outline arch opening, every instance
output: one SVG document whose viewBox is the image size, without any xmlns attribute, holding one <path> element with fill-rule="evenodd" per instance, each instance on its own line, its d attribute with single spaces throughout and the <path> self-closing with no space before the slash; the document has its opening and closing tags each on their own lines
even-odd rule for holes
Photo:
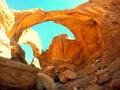
<svg viewBox="0 0 120 90">
<path fill-rule="evenodd" d="M 25 54 L 25 58 L 28 63 L 28 64 L 32 64 L 31 63 L 34 57 L 32 48 L 31 47 L 29 44 L 20 44 L 21 48 L 24 50 Z"/>
<path fill-rule="evenodd" d="M 44 51 L 48 49 L 48 48 L 51 43 L 52 39 L 56 36 L 60 35 L 61 34 L 66 34 L 70 36 L 71 40 L 75 40 L 75 38 L 72 32 L 66 27 L 60 24 L 58 24 L 52 21 L 46 21 L 48 22 L 44 22 L 39 24 L 32 27 L 31 28 L 37 32 L 41 41 L 42 47 L 41 49 Z M 21 44 L 22 49 L 25 51 L 25 55 L 26 61 L 30 64 L 32 61 L 34 57 L 32 48 L 31 47 L 29 44 Z"/>
<path fill-rule="evenodd" d="M 68 34 L 70 36 L 71 40 L 75 40 L 75 38 L 72 32 L 66 27 L 60 24 L 56 23 L 52 21 L 46 21 L 48 22 L 44 22 L 34 26 L 31 28 L 37 32 L 40 38 L 42 45 L 41 44 L 42 48 L 42 49 L 44 52 L 47 48 L 48 50 L 49 45 L 50 45 L 53 38 L 53 37 L 57 36 L 61 34 Z"/>
</svg>

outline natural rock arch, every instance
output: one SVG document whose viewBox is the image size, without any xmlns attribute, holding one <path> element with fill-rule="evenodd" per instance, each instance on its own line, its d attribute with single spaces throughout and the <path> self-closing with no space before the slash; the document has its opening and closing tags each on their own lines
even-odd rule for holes
<svg viewBox="0 0 120 90">
<path fill-rule="evenodd" d="M 19 39 L 18 43 L 19 45 L 24 44 L 29 44 L 30 46 L 33 50 L 33 56 L 34 58 L 38 58 L 38 55 L 39 57 L 43 50 L 42 47 L 43 44 L 47 41 L 40 42 L 43 40 L 40 40 L 40 38 L 38 34 L 39 33 L 43 32 L 39 29 L 36 29 L 40 31 L 36 32 L 36 30 L 33 30 L 29 28 L 29 29 L 24 30 L 22 33 L 22 34 Z M 68 35 L 72 36 L 71 37 L 69 37 L 69 39 L 73 40 L 74 38 L 74 36 L 73 35 L 70 31 L 68 31 L 70 30 L 65 27 L 59 24 L 58 25 L 55 23 L 51 22 L 45 23 L 47 22 L 43 23 L 40 27 L 40 25 L 36 26 L 39 27 L 39 28 L 43 26 L 43 25 L 50 24 L 48 25 L 53 25 L 53 29 L 52 27 L 53 30 L 50 29 L 52 28 L 47 28 L 51 33 L 55 30 L 57 29 L 55 28 L 62 30 L 64 31 L 59 31 L 59 36 L 61 32 L 61 34 L 68 33 Z M 51 42 L 52 40 L 53 39 L 49 40 L 46 42 Z M 58 33 L 53 34 L 56 36 L 57 36 Z M 48 43 L 48 47 L 47 50 L 49 48 L 49 44 Z M 29 54 L 29 50 L 25 53 L 27 54 L 28 51 Z M 43 38 L 47 38 L 47 34 L 46 37 Z M 50 34 L 49 31 L 48 34 Z M 22 49 L 25 50 L 25 49 L 26 48 Z M 53 37 L 55 36 L 50 36 Z M 31 59 L 33 59 L 32 57 Z M 61 28 L 63 29 L 60 29 Z M 71 38 L 72 37 L 73 37 L 73 38 Z M 41 44 L 42 42 L 42 45 Z"/>
<path fill-rule="evenodd" d="M 12 24 L 9 25 L 6 19 L 7 17 L 2 21 L 6 20 L 6 22 L 5 23 L 1 23 L 1 27 L 5 28 L 4 30 L 6 31 L 10 38 L 12 42 L 10 43 L 14 45 L 6 44 L 11 47 L 10 48 L 8 47 L 11 51 L 16 52 L 12 54 L 15 55 L 15 61 L 14 61 L 10 61 L 14 59 L 8 59 L 1 57 L 0 58 L 0 80 L 1 80 L 0 84 L 0 88 L 3 89 L 30 89 L 35 86 L 37 77 L 39 75 L 37 69 L 31 66 L 23 64 L 22 63 L 26 63 L 27 62 L 24 62 L 24 55 L 21 49 L 17 43 L 20 36 L 24 29 L 26 29 L 30 27 L 35 24 L 49 20 L 52 20 L 58 23 L 60 23 L 64 25 L 70 29 L 73 33 L 75 35 L 76 39 L 74 44 L 72 43 L 71 42 L 65 34 L 55 37 L 51 45 L 51 47 L 48 51 L 44 52 L 40 58 L 44 58 L 48 65 L 54 65 L 54 66 L 50 66 L 46 71 L 54 72 L 54 67 L 55 65 L 55 71 L 56 71 L 55 75 L 61 76 L 60 79 L 62 79 L 62 82 L 67 81 L 68 83 L 60 85 L 61 88 L 61 85 L 63 90 L 84 89 L 90 89 L 92 88 L 103 89 L 119 89 L 120 87 L 119 83 L 120 81 L 120 76 L 119 78 L 120 70 L 120 17 L 120 1 L 116 0 L 90 0 L 90 2 L 84 4 L 74 9 L 70 10 L 55 11 L 47 12 L 38 9 L 34 11 L 27 11 L 21 12 L 17 11 L 13 11 L 15 16 L 15 21 L 13 28 L 11 30 Z M 52 49 L 54 46 L 55 40 L 59 40 L 60 42 L 64 42 L 64 44 L 58 43 L 57 42 L 57 46 L 63 45 L 61 46 L 64 48 L 66 42 L 70 42 L 66 46 L 76 45 L 72 46 L 73 50 L 72 53 L 74 52 L 75 54 L 77 47 L 80 52 L 76 53 L 79 55 L 70 54 L 66 54 L 66 56 L 73 55 L 67 60 L 65 59 L 67 58 L 49 58 L 51 51 L 53 51 L 52 55 L 54 56 L 63 55 L 61 54 L 55 54 L 59 51 L 54 52 L 54 48 L 53 50 Z M 75 76 L 75 80 L 71 80 L 71 73 L 72 73 L 76 72 L 78 77 Z M 51 84 L 55 85 L 53 81 L 53 80 L 48 81 L 49 79 L 48 77 L 47 81 Z M 46 80 L 46 75 L 42 75 L 39 77 L 43 76 L 45 77 L 44 79 Z M 0 6 L 1 8 L 3 4 L 4 6 L 4 1 L 2 5 L 0 2 Z M 23 62 L 21 63 L 16 62 L 17 60 Z M 61 60 L 63 64 L 57 62 Z M 8 30 L 5 25 L 6 25 L 10 28 Z M 44 67 L 46 63 L 42 62 Z M 13 22 L 14 20 L 10 20 L 10 22 Z M 68 82 L 68 80 L 69 79 L 72 81 Z M 44 86 L 45 85 L 47 84 L 43 82 Z M 43 79 L 37 79 L 41 81 Z M 0 0 L 1 2 L 4 0 Z M 4 9 L 8 9 L 7 7 Z M 76 57 L 76 60 L 75 58 L 71 57 Z M 67 65 L 65 62 L 67 61 Z M 66 71 L 67 69 L 67 73 L 65 73 Z M 3 15 L 4 17 L 4 14 L 0 14 Z M 3 45 L 5 44 L 0 43 Z M 35 18 L 30 18 L 33 17 Z M 63 52 L 67 49 L 64 50 Z M 69 76 L 68 74 L 69 71 Z"/>
<path fill-rule="evenodd" d="M 44 11 L 40 9 L 35 9 L 23 11 L 22 12 L 18 11 L 12 11 L 14 14 L 15 18 L 15 22 L 13 27 L 9 33 L 10 33 L 9 36 L 12 40 L 12 41 L 18 42 L 19 38 L 24 30 L 36 24 L 43 22 L 49 21 L 51 20 L 55 22 L 63 25 L 67 27 L 74 35 L 76 39 L 75 42 L 78 43 L 80 52 L 78 57 L 80 60 L 79 65 L 82 59 L 82 58 L 87 57 L 87 58 L 92 60 L 93 58 L 97 58 L 101 55 L 103 54 L 99 47 L 103 47 L 104 50 L 104 40 L 102 38 L 102 33 L 100 29 L 102 28 L 101 22 L 103 22 L 99 19 L 103 17 L 102 15 L 100 16 L 99 17 L 100 13 L 104 13 L 104 9 L 99 10 L 99 12 L 95 10 L 91 7 L 92 8 L 88 8 L 87 3 L 85 4 L 87 5 L 83 7 L 87 8 L 89 9 L 80 10 L 79 9 L 79 8 L 74 9 L 70 10 L 53 11 L 47 12 Z M 92 13 L 88 13 L 88 11 L 90 12 Z M 86 10 L 85 12 L 83 11 Z M 93 11 L 91 11 L 92 9 Z M 15 42 L 11 42 L 13 43 Z"/>
<path fill-rule="evenodd" d="M 46 12 L 40 9 L 34 9 L 36 10 L 24 11 L 23 12 L 13 11 L 13 12 L 15 16 L 15 23 L 13 27 L 13 29 L 11 29 L 11 31 L 9 35 L 10 38 L 15 40 L 17 42 L 23 30 L 28 28 L 29 27 L 30 27 L 38 23 L 44 22 L 49 20 L 53 20 L 54 22 L 59 23 L 69 28 L 74 35 L 76 39 L 80 44 L 81 42 L 80 47 L 81 47 L 85 46 L 86 48 L 85 42 L 83 41 L 84 35 L 81 34 L 83 33 L 81 33 L 85 26 L 87 26 L 85 33 L 87 30 L 91 30 L 91 32 L 91 34 L 97 35 L 96 34 L 96 32 L 94 30 L 98 28 L 97 25 L 97 20 L 93 20 L 96 18 L 92 18 L 91 15 L 83 13 L 82 12 L 75 9 L 73 10 L 68 10 L 58 11 L 60 12 L 56 11 Z M 98 37 L 96 36 L 92 38 L 96 38 L 95 37 L 97 38 Z M 93 33 L 92 33 L 93 30 L 95 32 Z M 88 35 L 88 37 L 91 36 L 91 35 Z M 98 15 L 98 13 L 95 14 Z M 93 29 L 92 31 L 91 29 L 91 28 Z M 91 42 L 92 43 L 95 41 Z M 100 42 L 102 42 L 101 40 Z"/>
<path fill-rule="evenodd" d="M 117 6 L 117 2 L 119 1 L 103 1 L 102 3 L 98 4 L 98 0 L 92 1 L 94 0 L 91 0 L 91 1 L 84 4 L 75 8 L 75 9 L 57 11 L 53 11 L 47 12 L 43 10 L 39 9 L 35 9 L 23 11 L 22 12 L 18 11 L 12 11 L 14 14 L 15 18 L 15 22 L 13 27 L 10 32 L 9 37 L 16 42 L 17 42 L 23 30 L 24 30 L 34 25 L 42 22 L 49 21 L 51 20 L 55 22 L 63 25 L 70 29 L 71 31 L 74 35 L 76 39 L 76 41 L 79 45 L 79 50 L 81 51 L 79 56 L 79 60 L 81 61 L 85 59 L 82 58 L 86 57 L 88 59 L 84 62 L 87 64 L 89 62 L 93 63 L 91 62 L 96 58 L 100 58 L 102 59 L 106 57 L 107 56 L 103 57 L 105 52 L 107 52 L 113 48 L 113 42 L 118 36 L 116 32 L 118 32 L 116 26 L 118 27 L 119 20 L 115 17 L 119 17 L 119 6 Z M 110 33 L 108 32 L 112 32 L 114 33 L 113 35 Z M 111 60 L 110 58 L 109 63 Z M 108 44 L 109 46 L 109 47 L 107 46 Z M 81 63 L 80 61 L 79 64 Z"/>
</svg>

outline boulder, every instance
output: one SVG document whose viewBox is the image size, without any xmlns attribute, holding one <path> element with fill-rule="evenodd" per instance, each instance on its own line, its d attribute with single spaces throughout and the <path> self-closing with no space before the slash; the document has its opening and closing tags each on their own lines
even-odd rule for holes
<svg viewBox="0 0 120 90">
<path fill-rule="evenodd" d="M 105 73 L 99 76 L 98 77 L 98 81 L 97 82 L 98 84 L 102 84 L 106 82 L 110 79 L 110 74 L 107 72 L 105 72 Z"/>
<path fill-rule="evenodd" d="M 62 83 L 67 83 L 69 81 L 68 77 L 67 79 L 63 73 L 62 73 L 60 74 L 59 74 L 58 78 L 59 76 L 59 81 Z"/>
<path fill-rule="evenodd" d="M 91 85 L 84 89 L 87 90 L 101 90 L 105 89 L 101 86 L 96 84 L 92 84 L 94 85 Z"/>
<path fill-rule="evenodd" d="M 46 74 L 52 78 L 55 79 L 55 67 L 53 66 L 48 66 L 44 68 L 43 68 L 39 71 L 42 71 L 40 72 Z"/>
<path fill-rule="evenodd" d="M 35 86 L 35 89 L 40 90 L 44 90 L 44 86 L 43 85 L 39 79 L 37 79 L 37 82 Z"/>
<path fill-rule="evenodd" d="M 0 82 L 1 80 L 0 85 L 0 89 L 28 89 L 32 88 L 35 84 L 36 82 L 37 72 L 36 68 L 23 64 L 18 62 L 12 61 L 9 59 L 7 59 L 0 57 Z"/>
<path fill-rule="evenodd" d="M 117 58 L 117 59 L 113 61 L 113 62 L 108 65 L 108 70 L 109 68 L 110 73 L 112 73 L 120 69 L 120 58 Z"/>
<path fill-rule="evenodd" d="M 59 74 L 59 79 L 61 83 L 65 83 L 71 80 L 73 80 L 77 78 L 77 74 L 75 72 L 68 70 L 65 71 Z"/>
<path fill-rule="evenodd" d="M 42 84 L 46 90 L 57 90 L 56 84 L 55 83 L 53 79 L 47 75 L 42 73 L 38 73 L 37 77 L 38 79 Z"/>
<path fill-rule="evenodd" d="M 88 76 L 86 76 L 80 79 L 77 79 L 70 82 L 65 85 L 65 90 L 73 90 L 75 88 L 73 87 L 80 88 L 85 88 L 86 87 L 90 84 L 91 80 L 92 82 L 95 78 L 97 78 L 92 75 Z"/>
<path fill-rule="evenodd" d="M 115 79 L 120 78 L 120 70 L 119 70 L 115 72 L 111 75 L 111 79 Z"/>
<path fill-rule="evenodd" d="M 77 78 L 77 74 L 75 72 L 68 70 L 67 70 L 63 72 L 64 76 L 68 79 L 72 80 Z"/>
</svg>

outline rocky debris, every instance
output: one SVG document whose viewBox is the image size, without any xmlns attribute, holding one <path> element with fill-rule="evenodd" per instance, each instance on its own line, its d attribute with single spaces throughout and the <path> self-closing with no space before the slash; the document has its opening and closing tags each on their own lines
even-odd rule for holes
<svg viewBox="0 0 120 90">
<path fill-rule="evenodd" d="M 114 89 L 120 89 L 120 78 L 118 78 L 113 80 L 112 81 L 110 84 L 110 87 Z"/>
<path fill-rule="evenodd" d="M 39 79 L 37 79 L 37 82 L 35 86 L 35 89 L 40 90 L 44 90 L 44 86 L 43 85 Z"/>
<path fill-rule="evenodd" d="M 58 78 L 59 76 L 59 81 L 62 83 L 66 83 L 70 80 L 66 78 L 62 72 L 61 74 L 59 74 Z"/>
<path fill-rule="evenodd" d="M 86 76 L 80 79 L 77 79 L 73 81 L 69 82 L 65 85 L 65 90 L 73 90 L 74 88 L 75 87 L 79 89 L 82 88 L 86 88 L 90 83 L 90 82 L 94 80 L 96 78 L 92 75 L 88 76 Z"/>
<path fill-rule="evenodd" d="M 47 75 L 42 73 L 38 73 L 38 75 L 37 75 L 39 82 L 40 80 L 42 84 L 46 90 L 57 90 L 56 84 L 55 84 L 54 80 Z"/>
<path fill-rule="evenodd" d="M 65 83 L 71 80 L 73 80 L 77 78 L 77 74 L 75 72 L 68 70 L 67 70 L 63 72 L 58 75 L 59 77 L 59 79 L 61 83 Z"/>
<path fill-rule="evenodd" d="M 84 89 L 87 90 L 103 90 L 105 89 L 101 86 L 96 84 L 92 84 L 94 85 L 91 85 Z"/>
<path fill-rule="evenodd" d="M 61 73 L 67 70 L 73 71 L 77 71 L 75 70 L 77 69 L 75 65 L 72 65 L 68 63 L 69 64 L 64 63 L 62 64 L 61 64 L 55 67 L 57 68 L 55 68 L 56 70 L 55 69 L 56 73 Z"/>
<path fill-rule="evenodd" d="M 67 70 L 63 72 L 64 76 L 69 79 L 72 80 L 77 78 L 77 74 L 75 72 L 68 70 Z"/>
<path fill-rule="evenodd" d="M 120 70 L 118 71 L 117 71 L 113 73 L 112 72 L 111 79 L 112 79 L 109 85 L 112 89 L 118 89 L 119 90 L 120 88 Z"/>
<path fill-rule="evenodd" d="M 120 67 L 120 8 L 120 1 L 116 0 L 91 0 L 73 9 L 62 10 L 52 11 L 47 12 L 41 9 L 35 9 L 20 11 L 12 10 L 8 8 L 4 0 L 0 0 L 0 57 L 0 78 L 1 82 L 0 83 L 0 89 L 35 89 L 58 90 L 92 90 L 103 90 L 103 89 L 107 90 L 111 90 L 120 89 L 120 79 L 119 75 L 120 75 L 119 71 Z M 43 52 L 41 50 L 40 41 L 37 34 L 33 30 L 27 29 L 32 26 L 50 20 L 65 26 L 74 34 L 76 40 L 71 40 L 67 34 L 64 34 L 54 37 L 51 44 L 47 50 Z M 33 49 L 34 54 L 34 58 L 38 58 L 42 69 L 40 70 L 27 64 L 25 58 L 25 54 L 21 47 L 20 47 L 19 43 L 25 43 L 30 44 Z M 28 38 L 30 35 L 32 39 Z M 35 39 L 32 38 L 36 37 Z"/>
<path fill-rule="evenodd" d="M 73 90 L 78 90 L 77 87 L 74 87 Z"/>
<path fill-rule="evenodd" d="M 107 72 L 105 72 L 105 73 L 99 76 L 98 77 L 98 83 L 97 81 L 98 84 L 102 84 L 109 80 L 110 78 L 110 74 Z"/>
<path fill-rule="evenodd" d="M 113 62 L 109 64 L 107 68 L 108 68 L 110 73 L 112 73 L 120 69 L 120 58 L 117 58 L 117 59 L 113 61 Z"/>
<path fill-rule="evenodd" d="M 46 67 L 41 69 L 40 72 L 45 74 L 49 76 L 53 79 L 55 79 L 55 67 L 53 66 L 48 66 Z"/>
<path fill-rule="evenodd" d="M 47 90 L 57 90 L 56 84 L 55 84 L 53 79 L 46 75 L 42 73 L 38 73 L 39 70 L 37 68 L 23 64 L 19 62 L 11 61 L 10 59 L 6 59 L 1 57 L 0 60 L 0 81 L 1 79 L 0 85 L 0 89 L 6 89 L 4 90 L 10 89 L 14 89 L 14 90 L 18 89 L 23 90 L 23 89 L 25 90 L 32 89 L 34 87 L 38 90 L 43 90 L 44 87 Z"/>
</svg>

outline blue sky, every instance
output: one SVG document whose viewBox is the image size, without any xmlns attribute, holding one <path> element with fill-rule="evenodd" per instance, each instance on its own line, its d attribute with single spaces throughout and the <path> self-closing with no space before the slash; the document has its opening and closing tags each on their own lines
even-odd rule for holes
<svg viewBox="0 0 120 90">
<path fill-rule="evenodd" d="M 89 0 L 28 0 L 30 1 L 26 0 L 6 0 L 7 3 L 9 8 L 11 8 L 17 10 L 23 10 L 35 8 L 41 8 L 47 11 L 58 10 L 70 9 L 74 8 L 80 4 L 81 4 L 88 1 Z M 53 37 L 60 34 L 67 33 L 70 37 L 74 39 L 74 38 L 73 34 L 69 31 L 69 29 L 64 26 L 63 26 L 59 24 L 57 24 L 51 21 L 47 22 L 46 22 L 33 26 L 34 27 L 30 27 L 35 30 L 39 35 L 40 39 L 42 43 L 42 49 L 45 50 L 48 48 Z M 25 50 L 26 56 L 27 61 L 30 63 L 33 57 L 33 55 L 31 47 L 28 45 L 21 45 L 24 50 Z"/>
</svg>

